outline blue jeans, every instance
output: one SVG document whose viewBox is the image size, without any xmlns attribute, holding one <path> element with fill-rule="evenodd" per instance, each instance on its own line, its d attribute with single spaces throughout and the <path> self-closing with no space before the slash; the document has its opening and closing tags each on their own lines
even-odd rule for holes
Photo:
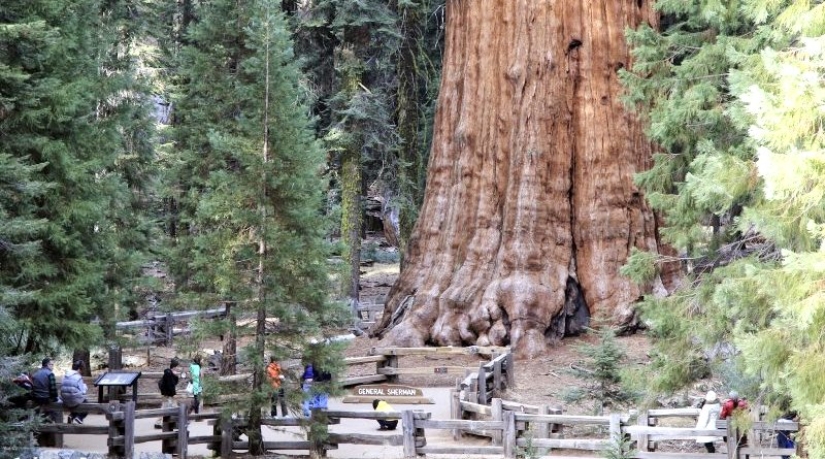
<svg viewBox="0 0 825 459">
<path fill-rule="evenodd" d="M 777 440 L 777 446 L 780 448 L 795 448 L 795 443 L 790 437 L 790 432 L 786 431 L 778 431 Z M 782 456 L 782 459 L 789 459 L 791 456 Z"/>
<path fill-rule="evenodd" d="M 322 409 L 326 410 L 328 405 L 328 394 L 321 392 L 313 394 L 311 393 L 312 383 L 304 383 L 302 386 L 302 390 L 310 396 L 304 400 L 302 408 L 304 416 L 309 417 L 312 409 Z"/>
</svg>

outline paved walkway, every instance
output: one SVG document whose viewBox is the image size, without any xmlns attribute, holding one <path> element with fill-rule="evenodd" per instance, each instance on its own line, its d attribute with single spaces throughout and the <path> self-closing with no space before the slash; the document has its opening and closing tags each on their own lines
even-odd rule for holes
<svg viewBox="0 0 825 459">
<path fill-rule="evenodd" d="M 327 455 L 332 458 L 384 458 L 388 459 L 403 458 L 403 448 L 399 446 L 347 445 L 340 445 L 338 450 L 330 450 Z M 392 403 L 393 407 L 397 412 L 410 409 L 431 412 L 433 419 L 449 419 L 449 388 L 422 388 L 424 396 L 432 398 L 436 403 L 428 404 L 407 405 Z M 103 453 L 107 452 L 106 435 L 74 435 L 66 434 L 64 438 L 64 449 L 68 449 L 92 453 Z M 375 420 L 342 419 L 340 424 L 330 426 L 330 432 L 347 433 L 367 433 L 379 435 L 400 435 L 400 428 L 395 431 L 378 431 L 378 424 Z M 264 440 L 304 440 L 305 436 L 299 427 L 263 427 Z M 342 403 L 340 399 L 330 399 L 329 409 L 373 411 L 371 404 Z M 212 426 L 205 422 L 191 422 L 189 428 L 190 436 L 212 435 Z M 148 434 L 158 432 L 154 427 L 155 419 L 137 419 L 135 428 L 138 435 Z M 432 430 L 427 432 L 427 438 L 430 443 L 453 442 L 448 430 L 439 431 Z M 135 444 L 135 452 L 159 452 L 161 448 L 160 441 Z M 210 457 L 212 453 L 205 444 L 189 445 L 188 451 L 189 455 Z M 108 425 L 103 415 L 90 415 L 85 419 L 84 425 Z M 307 454 L 306 451 L 284 452 L 288 454 Z"/>
</svg>

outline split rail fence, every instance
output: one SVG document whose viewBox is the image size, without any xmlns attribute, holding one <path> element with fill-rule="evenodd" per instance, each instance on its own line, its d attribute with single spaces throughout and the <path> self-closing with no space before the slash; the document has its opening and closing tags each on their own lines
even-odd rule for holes
<svg viewBox="0 0 825 459">
<path fill-rule="evenodd" d="M 314 425 L 314 429 L 305 429 L 306 440 L 266 441 L 262 444 L 267 452 L 304 451 L 317 458 L 326 456 L 326 451 L 335 449 L 344 444 L 400 446 L 405 457 L 410 459 L 427 454 L 441 454 L 461 456 L 476 455 L 495 455 L 510 459 L 527 454 L 559 459 L 566 456 L 553 455 L 552 450 L 582 450 L 594 452 L 592 459 L 601 452 L 616 446 L 622 438 L 628 440 L 639 450 L 629 456 L 638 459 L 666 458 L 691 459 L 761 457 L 795 454 L 793 449 L 750 447 L 737 447 L 740 434 L 730 421 L 719 421 L 716 429 L 701 429 L 647 425 L 666 417 L 691 417 L 690 409 L 684 410 L 651 410 L 637 417 L 637 424 L 630 424 L 628 415 L 590 416 L 542 415 L 503 410 L 502 420 L 487 420 L 431 419 L 431 414 L 420 410 L 381 413 L 370 411 L 315 410 L 310 418 L 263 419 L 261 424 L 281 427 Z M 135 444 L 160 440 L 162 453 L 176 454 L 181 459 L 187 458 L 189 444 L 204 444 L 227 459 L 248 448 L 248 442 L 239 439 L 246 426 L 246 420 L 221 418 L 217 413 L 188 415 L 185 406 L 135 411 L 134 401 L 125 403 L 84 404 L 75 410 L 104 414 L 109 422 L 109 426 L 95 426 L 68 424 L 46 424 L 41 426 L 39 436 L 61 436 L 65 434 L 107 435 L 109 457 L 133 458 Z M 656 443 L 671 440 L 694 441 L 695 436 L 727 436 L 727 453 L 649 451 Z M 341 423 L 341 419 L 401 419 L 400 434 L 331 433 L 327 426 Z M 456 430 L 476 432 L 495 432 L 500 441 L 488 445 L 428 444 L 426 432 L 433 430 Z M 590 438 L 536 437 L 531 426 L 588 426 L 592 428 Z M 163 417 L 162 432 L 145 435 L 135 435 L 135 419 Z M 752 429 L 757 435 L 782 430 L 798 430 L 797 423 L 754 422 Z M 213 435 L 191 436 L 185 427 L 190 420 L 208 420 L 213 426 Z M 493 404 L 501 404 L 500 399 L 494 399 Z M 57 403 L 48 409 L 60 408 Z"/>
<path fill-rule="evenodd" d="M 636 451 L 631 457 L 638 459 L 659 458 L 690 459 L 760 457 L 767 455 L 792 455 L 795 451 L 762 445 L 767 438 L 769 444 L 778 430 L 797 431 L 797 423 L 754 422 L 748 435 L 754 445 L 739 446 L 737 440 L 743 435 L 730 421 L 719 421 L 715 430 L 663 425 L 665 420 L 682 418 L 679 424 L 694 423 L 700 411 L 694 408 L 644 411 L 637 414 L 614 414 L 607 416 L 562 416 L 560 408 L 522 404 L 501 399 L 506 389 L 514 387 L 513 357 L 508 348 L 474 347 L 465 348 L 374 348 L 367 357 L 347 358 L 347 365 L 376 364 L 376 373 L 346 378 L 341 383 L 346 386 L 377 382 L 395 382 L 399 376 L 410 374 L 456 374 L 464 377 L 451 394 L 451 419 L 441 420 L 431 419 L 431 414 L 420 410 L 385 413 L 335 410 L 314 411 L 311 418 L 263 419 L 263 425 L 279 427 L 314 425 L 313 429 L 307 429 L 305 440 L 264 442 L 265 449 L 270 452 L 304 450 L 314 457 L 323 457 L 326 451 L 345 444 L 402 446 L 406 459 L 425 454 L 478 455 L 499 455 L 509 459 L 526 454 L 558 459 L 565 456 L 551 455 L 562 450 L 590 451 L 596 456 L 628 440 Z M 134 444 L 160 440 L 162 452 L 175 454 L 185 459 L 189 444 L 206 444 L 225 459 L 231 458 L 236 450 L 248 449 L 248 443 L 238 439 L 246 426 L 244 419 L 221 419 L 217 413 L 188 415 L 185 404 L 176 408 L 136 410 L 134 402 L 113 401 L 106 404 L 84 404 L 72 411 L 103 413 L 109 422 L 108 426 L 46 424 L 41 427 L 40 435 L 59 443 L 58 438 L 67 433 L 78 434 L 108 435 L 109 456 L 134 458 Z M 490 359 L 477 367 L 445 366 L 400 368 L 398 358 L 408 355 L 451 355 L 491 355 Z M 328 425 L 340 423 L 342 419 L 401 419 L 401 433 L 392 435 L 328 432 Z M 726 453 L 682 452 L 664 451 L 671 441 L 695 442 L 696 436 L 726 437 Z M 490 445 L 427 444 L 426 431 L 449 430 L 455 440 L 466 434 L 491 438 Z M 162 432 L 138 436 L 134 435 L 134 420 L 149 417 L 163 417 Z M 213 426 L 213 435 L 189 436 L 187 430 L 177 428 L 190 420 L 208 420 Z M 228 378 L 244 379 L 249 375 L 235 375 Z M 63 409 L 58 403 L 49 409 Z M 161 374 L 144 373 L 153 378 Z"/>
</svg>

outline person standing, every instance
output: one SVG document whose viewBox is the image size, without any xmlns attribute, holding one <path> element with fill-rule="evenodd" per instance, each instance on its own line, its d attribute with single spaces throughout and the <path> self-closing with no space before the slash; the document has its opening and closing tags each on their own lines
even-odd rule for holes
<svg viewBox="0 0 825 459">
<path fill-rule="evenodd" d="M 314 371 L 315 375 L 314 384 L 316 384 L 315 392 L 315 396 L 313 399 L 313 408 L 326 410 L 328 407 L 328 401 L 329 395 L 325 389 L 324 384 L 329 384 L 332 380 L 332 375 L 324 369 L 314 365 Z"/>
<path fill-rule="evenodd" d="M 716 422 L 719 418 L 721 407 L 717 394 L 712 390 L 707 392 L 696 425 L 696 429 L 716 429 Z M 715 453 L 715 447 L 714 442 L 720 440 L 722 437 L 714 436 L 700 436 L 696 438 L 696 442 L 704 445 L 708 453 Z"/>
<path fill-rule="evenodd" d="M 311 409 L 314 408 L 312 390 L 315 374 L 313 365 L 310 363 L 305 366 L 301 379 L 302 383 L 302 390 L 305 394 L 302 406 L 302 412 L 305 417 L 309 417 L 311 413 Z"/>
<path fill-rule="evenodd" d="M 178 360 L 173 358 L 170 363 L 169 368 L 165 369 L 163 374 L 158 384 L 161 394 L 163 397 L 163 407 L 172 407 L 176 406 L 174 398 L 177 394 L 176 389 L 179 380 L 179 376 L 176 369 L 179 365 Z"/>
<path fill-rule="evenodd" d="M 729 398 L 723 402 L 720 415 L 720 419 L 725 420 L 732 417 L 735 417 L 737 413 L 748 409 L 748 403 L 746 399 L 740 397 L 737 391 L 733 390 L 729 392 Z M 738 444 L 740 447 L 746 445 L 748 440 L 746 434 L 742 434 L 739 439 Z"/>
<path fill-rule="evenodd" d="M 375 411 L 385 413 L 394 411 L 393 407 L 387 402 L 384 400 L 376 399 L 372 401 L 372 405 Z M 398 419 L 392 420 L 387 420 L 379 419 L 377 421 L 379 425 L 379 430 L 395 430 L 398 423 Z"/>
<path fill-rule="evenodd" d="M 193 404 L 192 408 L 195 414 L 199 413 L 200 397 L 203 390 L 201 382 L 201 357 L 196 355 L 190 365 L 190 381 L 192 385 Z"/>
<path fill-rule="evenodd" d="M 86 393 L 87 395 L 87 386 L 83 380 L 82 373 L 85 363 L 81 360 L 77 360 L 72 365 L 71 370 L 67 371 L 61 384 L 60 395 L 65 407 L 72 409 L 83 403 L 87 402 Z M 71 411 L 68 418 L 68 423 L 82 424 L 88 413 L 82 413 Z"/>
<path fill-rule="evenodd" d="M 275 356 L 270 356 L 270 361 L 266 368 L 266 372 L 272 389 L 270 417 L 277 417 L 277 406 L 280 404 L 282 416 L 285 417 L 288 415 L 286 405 L 284 390 L 282 382 L 285 378 L 282 373 L 282 369 Z"/>
<path fill-rule="evenodd" d="M 55 377 L 53 373 L 53 363 L 51 358 L 45 357 L 41 363 L 41 368 L 32 375 L 32 400 L 41 412 L 48 419 L 56 423 L 60 421 L 61 413 L 54 410 L 44 412 L 42 408 L 50 403 L 58 402 L 58 392 Z"/>
<path fill-rule="evenodd" d="M 795 448 L 795 443 L 792 430 L 777 430 L 777 444 L 778 448 Z M 794 411 L 788 411 L 778 419 L 777 424 L 787 424 L 797 422 L 798 414 Z M 781 459 L 790 459 L 790 456 L 784 455 Z"/>
</svg>

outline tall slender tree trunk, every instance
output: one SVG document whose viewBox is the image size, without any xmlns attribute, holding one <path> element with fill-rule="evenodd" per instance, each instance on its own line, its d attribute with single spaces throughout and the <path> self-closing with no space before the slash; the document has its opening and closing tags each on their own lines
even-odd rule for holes
<svg viewBox="0 0 825 459">
<path fill-rule="evenodd" d="M 342 238 L 345 242 L 345 259 L 349 266 L 348 277 L 343 287 L 344 296 L 348 298 L 353 306 L 357 306 L 359 302 L 360 266 L 363 213 L 361 202 L 363 179 L 361 161 L 361 144 L 355 140 L 358 136 L 353 135 L 354 139 L 348 142 L 341 154 L 341 176 Z M 343 91 L 351 97 L 358 91 L 361 83 L 362 69 L 351 49 L 344 49 L 339 52 L 339 66 L 342 70 L 341 81 Z"/>
<path fill-rule="evenodd" d="M 263 390 L 265 382 L 265 367 L 267 304 L 267 291 L 265 271 L 267 252 L 266 236 L 267 226 L 267 177 L 266 166 L 269 161 L 269 130 L 270 90 L 270 40 L 269 19 L 264 20 L 266 34 L 264 56 L 265 64 L 264 81 L 264 104 L 262 125 L 261 184 L 258 199 L 258 212 L 260 216 L 260 224 L 256 231 L 259 235 L 258 250 L 258 263 L 256 280 L 257 288 L 257 304 L 255 346 L 256 361 L 253 373 L 253 391 L 259 393 Z M 263 443 L 261 406 L 253 399 L 249 420 L 247 434 L 249 441 L 249 454 L 258 456 L 266 454 Z M 271 13 L 267 7 L 266 14 Z"/>
<path fill-rule="evenodd" d="M 405 201 L 399 214 L 398 243 L 403 254 L 413 228 L 416 217 L 414 207 L 421 197 L 423 181 L 423 175 L 418 172 L 426 168 L 420 152 L 421 146 L 419 140 L 419 124 L 421 120 L 419 97 L 419 80 L 421 76 L 416 67 L 417 55 L 422 38 L 421 5 L 401 4 L 396 0 L 395 7 L 401 22 L 401 33 L 403 34 L 397 67 L 398 84 L 396 117 L 398 133 L 402 140 L 399 155 L 402 160 L 399 169 L 399 197 Z"/>
<path fill-rule="evenodd" d="M 658 19 L 648 0 L 501 0 L 447 1 L 447 34 L 441 87 L 424 202 L 406 253 L 406 266 L 392 291 L 382 320 L 371 332 L 402 346 L 439 345 L 512 345 L 524 356 L 536 355 L 565 335 L 581 331 L 596 316 L 623 323 L 633 316 L 632 303 L 645 293 L 618 272 L 634 247 L 657 252 L 656 219 L 633 182 L 633 174 L 650 165 L 652 150 L 637 119 L 624 111 L 617 72 L 631 63 L 623 31 L 646 21 L 656 27 Z"/>
</svg>

